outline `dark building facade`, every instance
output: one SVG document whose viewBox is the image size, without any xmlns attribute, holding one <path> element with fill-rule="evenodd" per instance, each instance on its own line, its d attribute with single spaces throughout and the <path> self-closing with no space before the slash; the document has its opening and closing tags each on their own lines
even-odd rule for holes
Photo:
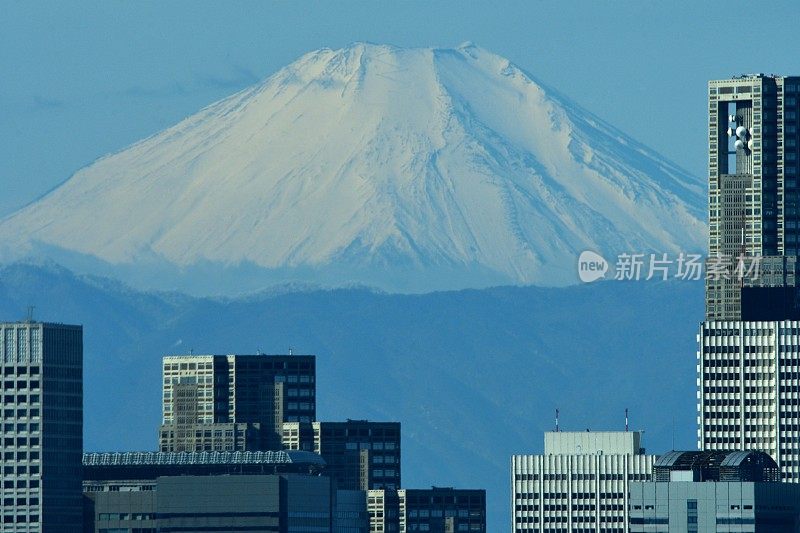
<svg viewBox="0 0 800 533">
<path fill-rule="evenodd" d="M 148 483 L 115 482 L 114 486 L 122 490 L 87 492 L 85 500 L 86 525 L 84 530 L 88 533 L 150 533 L 220 531 L 330 532 L 332 528 L 332 498 L 329 478 L 299 474 L 279 474 L 275 475 L 198 476 L 191 475 L 159 477 Z"/>
<path fill-rule="evenodd" d="M 429 489 L 371 490 L 367 494 L 367 507 L 370 514 L 371 532 L 376 533 L 424 531 L 439 533 L 462 532 L 486 532 L 486 499 L 484 490 L 433 487 Z"/>
<path fill-rule="evenodd" d="M 259 531 L 323 533 L 366 533 L 369 527 L 364 492 L 337 492 L 331 479 L 320 475 L 325 463 L 317 454 L 299 451 L 278 452 L 133 452 L 84 455 L 84 531 L 88 533 L 146 533 L 232 531 Z"/>
<path fill-rule="evenodd" d="M 399 422 L 376 422 L 364 420 L 349 420 L 342 422 L 284 423 L 283 428 L 283 445 L 285 449 L 308 450 L 320 454 L 326 462 L 326 475 L 336 480 L 337 487 L 348 490 L 395 489 L 401 487 L 401 428 Z"/>
<path fill-rule="evenodd" d="M 2 515 L 2 531 L 22 532 L 73 533 L 81 530 L 81 475 L 83 394 L 82 379 L 83 351 L 82 326 L 31 322 L 16 323 L 0 323 L 0 359 L 3 365 L 3 460 Z"/>
<path fill-rule="evenodd" d="M 281 448 L 282 423 L 290 421 L 299 422 L 313 422 L 316 414 L 316 384 L 315 357 L 311 355 L 190 355 L 186 356 L 166 356 L 163 360 L 163 390 L 162 423 L 159 432 L 159 449 L 164 452 L 179 451 L 220 451 L 277 450 Z"/>
</svg>

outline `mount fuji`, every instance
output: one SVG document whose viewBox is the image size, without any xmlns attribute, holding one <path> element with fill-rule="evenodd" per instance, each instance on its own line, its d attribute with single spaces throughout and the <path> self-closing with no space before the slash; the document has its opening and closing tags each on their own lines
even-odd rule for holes
<svg viewBox="0 0 800 533">
<path fill-rule="evenodd" d="M 338 50 L 322 49 L 307 54 L 260 83 L 213 104 L 168 129 L 85 167 L 47 195 L 0 221 L 0 259 L 7 261 L 44 256 L 74 269 L 114 275 L 148 288 L 178 288 L 194 292 L 238 292 L 290 280 L 336 285 L 365 284 L 392 291 L 412 292 L 506 284 L 568 285 L 577 281 L 575 262 L 585 248 L 603 253 L 696 251 L 702 249 L 706 235 L 702 182 L 539 82 L 507 60 L 469 43 L 453 49 L 414 49 L 359 43 Z"/>
</svg>

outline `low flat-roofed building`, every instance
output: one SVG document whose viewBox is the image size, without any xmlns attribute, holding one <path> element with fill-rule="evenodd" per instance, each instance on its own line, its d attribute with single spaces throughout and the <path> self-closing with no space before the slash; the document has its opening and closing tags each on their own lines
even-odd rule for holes
<svg viewBox="0 0 800 533">
<path fill-rule="evenodd" d="M 672 451 L 659 458 L 654 466 L 654 481 L 631 483 L 629 521 L 630 533 L 690 533 L 707 531 L 753 533 L 759 532 L 770 533 L 800 531 L 800 484 L 779 482 L 781 469 L 767 453 L 756 451 L 694 451 L 684 452 Z"/>
<path fill-rule="evenodd" d="M 165 476 L 157 478 L 150 483 L 113 481 L 114 490 L 85 492 L 86 532 L 100 533 L 112 531 L 146 533 L 177 531 L 279 531 L 332 532 L 334 499 L 329 478 L 304 474 L 270 474 L 266 475 Z"/>
<path fill-rule="evenodd" d="M 84 454 L 84 531 L 90 533 L 108 533 L 112 532 L 141 533 L 205 531 L 292 531 L 308 533 L 368 533 L 369 525 L 365 493 L 360 491 L 337 491 L 332 479 L 323 475 L 324 461 L 315 453 L 299 451 L 273 452 L 133 452 Z"/>
</svg>

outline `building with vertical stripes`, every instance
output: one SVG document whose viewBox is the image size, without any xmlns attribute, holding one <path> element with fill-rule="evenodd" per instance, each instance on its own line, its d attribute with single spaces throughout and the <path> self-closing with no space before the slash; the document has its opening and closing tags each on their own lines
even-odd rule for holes
<svg viewBox="0 0 800 533">
<path fill-rule="evenodd" d="M 642 431 L 616 432 L 549 432 L 545 433 L 545 446 L 543 455 L 514 455 L 511 462 L 512 498 L 512 533 L 542 532 L 579 533 L 628 533 L 629 483 L 636 481 L 646 481 L 650 479 L 655 456 L 647 455 L 641 445 Z"/>
<path fill-rule="evenodd" d="M 83 350 L 82 326 L 76 326 L 28 321 L 16 323 L 0 323 L 0 358 L 2 362 L 3 404 L 2 493 L 0 510 L 3 532 L 26 533 L 79 533 L 82 529 L 82 516 Z"/>
<path fill-rule="evenodd" d="M 697 374 L 698 447 L 702 450 L 759 450 L 770 454 L 780 467 L 784 481 L 800 481 L 800 292 L 798 256 L 800 252 L 800 78 L 758 74 L 708 82 L 709 168 L 709 252 L 706 288 L 706 316 L 698 331 Z"/>
</svg>

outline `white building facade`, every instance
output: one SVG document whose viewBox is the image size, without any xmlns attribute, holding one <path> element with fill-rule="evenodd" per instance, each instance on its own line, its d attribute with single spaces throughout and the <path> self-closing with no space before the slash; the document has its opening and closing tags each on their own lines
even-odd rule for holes
<svg viewBox="0 0 800 533">
<path fill-rule="evenodd" d="M 797 482 L 800 478 L 800 321 L 709 321 L 701 324 L 698 336 L 699 345 L 697 366 L 698 448 L 704 450 L 754 449 L 769 453 L 780 467 L 783 480 Z"/>
<path fill-rule="evenodd" d="M 641 445 L 641 431 L 626 432 L 546 432 L 545 437 L 545 450 L 543 455 L 516 455 L 512 457 L 511 469 L 512 489 L 512 532 L 517 533 L 535 532 L 582 533 L 628 533 L 628 510 L 629 484 L 634 481 L 649 481 L 656 456 L 646 455 Z"/>
</svg>

